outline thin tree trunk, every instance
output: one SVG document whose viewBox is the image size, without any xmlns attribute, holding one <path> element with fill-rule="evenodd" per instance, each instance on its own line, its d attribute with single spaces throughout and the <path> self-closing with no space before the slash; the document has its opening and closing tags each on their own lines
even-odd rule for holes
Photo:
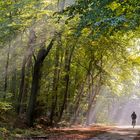
<svg viewBox="0 0 140 140">
<path fill-rule="evenodd" d="M 88 97 L 89 95 L 88 100 L 88 107 L 86 117 L 86 124 L 89 125 L 90 111 L 91 106 L 92 102 L 91 103 L 92 95 L 91 88 L 93 85 L 91 83 L 91 76 L 89 74 L 88 79 L 88 85 L 89 83 L 88 88 Z"/>
<path fill-rule="evenodd" d="M 26 79 L 25 77 L 23 78 L 27 80 L 25 82 L 24 80 L 24 85 L 22 93 L 22 96 L 20 102 L 19 114 L 21 114 L 25 112 L 26 105 L 25 104 L 27 99 L 27 95 L 29 86 L 29 82 L 30 72 L 31 65 L 32 61 L 31 63 L 31 57 L 27 64 L 27 68 L 25 69 L 27 69 L 25 73 Z"/>
<path fill-rule="evenodd" d="M 11 89 L 10 87 L 11 91 L 12 95 L 13 93 L 12 98 L 14 101 L 16 99 L 16 95 L 17 85 L 17 72 L 16 68 L 15 68 L 12 75 L 11 82 Z M 15 104 L 15 103 L 14 102 L 14 104 Z"/>
<path fill-rule="evenodd" d="M 57 5 L 58 11 L 63 11 L 65 7 L 66 0 L 58 0 Z"/>
<path fill-rule="evenodd" d="M 77 94 L 75 103 L 73 104 L 75 104 L 74 113 L 74 117 L 72 121 L 72 123 L 75 123 L 77 120 L 79 109 L 80 103 L 83 93 L 85 85 L 85 83 L 87 80 L 87 75 L 86 77 L 82 84 L 81 83 L 81 87 L 79 93 L 80 94 Z"/>
<path fill-rule="evenodd" d="M 70 49 L 66 48 L 65 55 L 65 71 L 66 73 L 64 78 L 65 84 L 65 88 L 63 100 L 62 105 L 60 111 L 59 121 L 61 121 L 61 119 L 63 115 L 64 109 L 66 109 L 67 105 L 68 90 L 69 88 L 69 79 L 70 69 L 71 61 L 75 46 L 74 48 L 73 46 L 71 52 L 69 55 L 69 50 Z"/>
<path fill-rule="evenodd" d="M 5 72 L 4 85 L 4 100 L 6 97 L 7 88 L 8 84 L 7 85 L 8 77 L 8 70 L 9 64 L 10 50 L 10 43 L 9 43 L 7 55 L 7 58 L 5 68 Z"/>
<path fill-rule="evenodd" d="M 22 96 L 25 82 L 25 69 L 26 61 L 26 57 L 25 57 L 22 64 L 21 75 L 21 79 L 19 91 L 18 101 L 17 108 L 17 113 L 20 114 L 21 107 L 22 105 L 21 104 L 22 98 L 23 94 Z"/>
<path fill-rule="evenodd" d="M 58 68 L 59 66 L 59 62 L 60 64 L 59 60 L 60 50 L 60 46 L 57 46 L 55 54 L 55 64 L 54 75 L 53 84 L 52 99 L 51 111 L 50 120 L 50 125 L 54 124 L 53 123 L 54 114 L 57 104 L 57 98 L 58 94 L 57 96 L 58 88 L 58 83 L 59 79 L 60 69 Z"/>
</svg>

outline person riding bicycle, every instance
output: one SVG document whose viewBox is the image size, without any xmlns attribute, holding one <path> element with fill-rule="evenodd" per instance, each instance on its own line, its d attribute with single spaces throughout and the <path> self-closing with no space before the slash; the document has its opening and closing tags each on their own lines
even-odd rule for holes
<svg viewBox="0 0 140 140">
<path fill-rule="evenodd" d="M 135 112 L 134 111 L 131 115 L 133 128 L 134 128 L 134 127 L 136 123 L 137 116 Z"/>
</svg>

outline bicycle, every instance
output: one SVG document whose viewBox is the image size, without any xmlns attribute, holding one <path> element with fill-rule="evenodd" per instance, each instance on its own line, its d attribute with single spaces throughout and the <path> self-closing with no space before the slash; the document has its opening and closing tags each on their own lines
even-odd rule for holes
<svg viewBox="0 0 140 140">
<path fill-rule="evenodd" d="M 133 129 L 135 127 L 136 123 L 136 119 L 133 119 L 132 122 Z"/>
</svg>

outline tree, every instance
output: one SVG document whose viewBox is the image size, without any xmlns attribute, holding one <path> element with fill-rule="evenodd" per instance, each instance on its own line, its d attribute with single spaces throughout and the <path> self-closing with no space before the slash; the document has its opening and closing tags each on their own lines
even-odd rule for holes
<svg viewBox="0 0 140 140">
<path fill-rule="evenodd" d="M 41 74 L 40 76 L 40 72 L 44 59 L 46 58 L 50 51 L 53 46 L 54 39 L 52 39 L 50 43 L 47 48 L 48 49 L 43 48 L 45 47 L 44 44 L 45 46 L 44 41 L 42 45 L 41 43 L 41 48 L 38 53 L 36 61 L 34 65 L 34 69 L 32 82 L 31 93 L 28 107 L 27 118 L 27 122 L 29 126 L 33 126 L 34 118 L 34 113 L 36 112 L 34 112 L 36 101 L 38 91 L 39 85 L 39 81 Z"/>
</svg>

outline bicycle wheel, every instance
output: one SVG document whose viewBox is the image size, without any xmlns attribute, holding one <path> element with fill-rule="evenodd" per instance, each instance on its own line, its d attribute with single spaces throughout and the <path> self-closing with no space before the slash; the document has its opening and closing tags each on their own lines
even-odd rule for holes
<svg viewBox="0 0 140 140">
<path fill-rule="evenodd" d="M 133 128 L 134 128 L 136 124 L 136 120 L 132 120 L 132 124 Z"/>
</svg>

